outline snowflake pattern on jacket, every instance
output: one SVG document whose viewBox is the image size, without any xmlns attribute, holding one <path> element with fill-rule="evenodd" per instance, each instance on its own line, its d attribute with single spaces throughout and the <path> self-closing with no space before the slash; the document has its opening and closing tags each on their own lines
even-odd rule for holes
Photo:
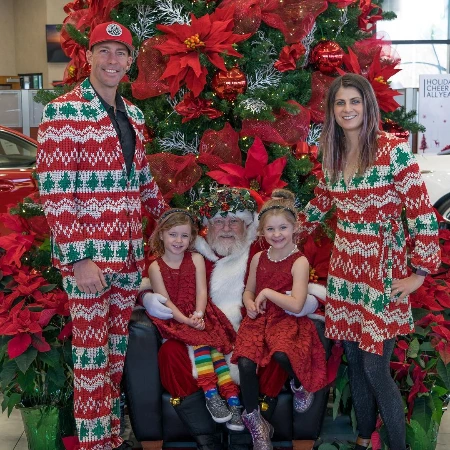
<svg viewBox="0 0 450 450">
<path fill-rule="evenodd" d="M 360 342 L 360 349 L 382 355 L 383 341 L 401 334 L 407 334 L 413 330 L 413 321 L 408 297 L 398 307 L 390 300 L 392 280 L 407 277 L 407 260 L 404 231 L 401 219 L 402 210 L 405 206 L 408 230 L 415 243 L 410 262 L 413 267 L 435 273 L 440 263 L 440 252 L 438 240 L 438 224 L 417 164 L 407 142 L 387 133 L 381 132 L 378 138 L 378 150 L 375 163 L 360 175 L 356 175 L 346 184 L 341 173 L 335 183 L 331 184 L 326 172 L 315 189 L 315 196 L 299 216 L 301 226 L 300 237 L 312 232 L 331 208 L 336 206 L 337 222 L 336 233 L 327 282 L 326 317 L 326 334 L 329 338 Z"/>
<path fill-rule="evenodd" d="M 41 200 L 52 234 L 53 264 L 61 269 L 75 261 L 85 258 L 91 258 L 103 272 L 110 273 L 118 272 L 126 260 L 130 247 L 140 271 L 144 270 L 144 260 L 141 204 L 156 218 L 160 216 L 167 206 L 151 174 L 145 154 L 143 129 L 144 119 L 142 112 L 124 98 L 126 112 L 136 136 L 136 147 L 131 172 L 128 177 L 120 141 L 108 115 L 88 78 L 71 91 L 46 105 L 38 135 L 37 171 Z"/>
</svg>

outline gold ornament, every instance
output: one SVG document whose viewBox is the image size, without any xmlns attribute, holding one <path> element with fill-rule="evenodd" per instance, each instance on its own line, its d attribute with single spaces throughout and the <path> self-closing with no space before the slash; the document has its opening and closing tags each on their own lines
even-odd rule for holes
<svg viewBox="0 0 450 450">
<path fill-rule="evenodd" d="M 176 398 L 171 397 L 169 401 L 170 401 L 171 405 L 174 407 L 179 406 L 181 403 L 181 398 L 179 397 L 174 397 Z"/>
</svg>

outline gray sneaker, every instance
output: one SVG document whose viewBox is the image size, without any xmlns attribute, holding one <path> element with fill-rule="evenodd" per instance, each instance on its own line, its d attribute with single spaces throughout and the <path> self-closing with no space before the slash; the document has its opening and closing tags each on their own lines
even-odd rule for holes
<svg viewBox="0 0 450 450">
<path fill-rule="evenodd" d="M 238 431 L 243 431 L 245 428 L 241 416 L 241 409 L 244 407 L 235 405 L 233 406 L 229 406 L 229 409 L 232 414 L 232 416 L 230 420 L 226 423 L 226 427 L 231 430 Z"/>
<path fill-rule="evenodd" d="M 206 406 L 211 415 L 213 419 L 216 423 L 221 423 L 228 422 L 232 418 L 232 414 L 228 408 L 226 403 L 218 394 L 214 394 L 209 398 L 205 396 L 206 402 Z"/>
</svg>

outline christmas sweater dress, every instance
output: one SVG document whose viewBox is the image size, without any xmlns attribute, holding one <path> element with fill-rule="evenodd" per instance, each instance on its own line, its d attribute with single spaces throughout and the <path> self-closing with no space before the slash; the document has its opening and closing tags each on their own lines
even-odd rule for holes
<svg viewBox="0 0 450 450">
<path fill-rule="evenodd" d="M 322 388 L 327 384 L 325 352 L 314 324 L 309 318 L 289 315 L 281 308 L 268 300 L 265 314 L 259 314 L 254 320 L 246 316 L 240 325 L 232 358 L 232 362 L 237 363 L 239 357 L 245 357 L 253 361 L 262 367 L 266 366 L 275 352 L 280 351 L 287 354 L 295 374 L 307 391 L 314 392 Z M 264 287 L 283 293 L 292 289 L 293 278 L 291 273 L 293 264 L 302 254 L 298 252 L 279 262 L 269 261 L 266 250 L 260 256 L 256 274 L 256 288 L 255 297 Z"/>
<path fill-rule="evenodd" d="M 410 257 L 411 266 L 435 273 L 440 263 L 440 251 L 438 241 L 438 224 L 417 164 L 406 141 L 383 132 L 378 135 L 378 148 L 375 163 L 361 175 L 355 174 L 347 184 L 341 173 L 336 182 L 331 183 L 326 171 L 315 190 L 315 196 L 299 216 L 301 226 L 300 238 L 312 233 L 328 211 L 335 205 L 337 218 L 336 234 L 329 268 L 325 312 L 327 338 L 359 342 L 360 349 L 381 355 L 383 351 L 383 341 L 401 334 L 407 334 L 413 330 L 413 321 L 408 296 L 397 306 L 390 300 L 392 280 L 407 277 L 407 259 L 404 229 L 401 220 L 402 207 L 405 207 L 408 231 L 415 244 Z"/>
<path fill-rule="evenodd" d="M 211 301 L 208 300 L 204 316 L 205 324 L 205 330 L 196 330 L 188 325 L 176 321 L 175 319 L 163 320 L 152 317 L 152 321 L 157 327 L 161 335 L 165 339 L 176 339 L 188 345 L 208 345 L 215 348 L 222 353 L 226 354 L 232 351 L 232 346 L 235 340 L 236 334 L 230 322 L 220 309 L 215 306 Z M 161 274 L 167 291 L 171 300 L 183 314 L 187 317 L 195 311 L 196 307 L 196 269 L 190 252 L 185 252 L 182 262 L 178 270 L 170 267 L 160 258 L 157 259 Z"/>
</svg>

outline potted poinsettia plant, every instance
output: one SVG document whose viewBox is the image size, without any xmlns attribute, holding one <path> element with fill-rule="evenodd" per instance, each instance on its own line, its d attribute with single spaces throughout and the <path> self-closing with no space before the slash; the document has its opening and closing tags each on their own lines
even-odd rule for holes
<svg viewBox="0 0 450 450">
<path fill-rule="evenodd" d="M 43 423 L 43 417 L 52 411 L 55 416 L 60 417 L 59 410 L 65 409 L 70 416 L 72 408 L 71 403 L 73 388 L 71 344 L 71 324 L 69 313 L 67 296 L 61 288 L 59 273 L 51 267 L 50 259 L 49 230 L 43 213 L 36 198 L 28 198 L 7 214 L 2 214 L 1 221 L 12 232 L 5 236 L 0 236 L 0 391 L 3 395 L 2 411 L 10 415 L 14 407 L 21 407 L 22 417 L 32 410 L 39 410 L 39 420 L 33 426 L 36 435 L 38 423 Z M 72 430 L 69 417 L 65 422 L 69 435 Z M 33 438 L 27 434 L 28 440 Z M 59 448 L 59 444 L 55 444 L 55 448 Z"/>
</svg>

